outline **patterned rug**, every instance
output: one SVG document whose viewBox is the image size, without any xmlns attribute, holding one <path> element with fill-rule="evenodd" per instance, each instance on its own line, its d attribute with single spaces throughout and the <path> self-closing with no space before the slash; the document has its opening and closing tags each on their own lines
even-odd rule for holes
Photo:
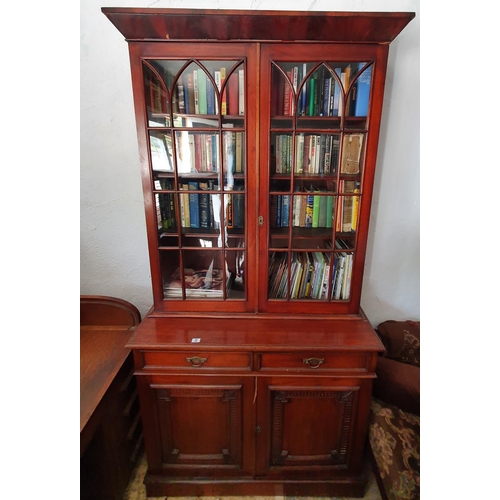
<svg viewBox="0 0 500 500">
<path fill-rule="evenodd" d="M 165 500 L 169 497 L 146 497 L 146 491 L 143 480 L 147 470 L 147 464 L 145 455 L 143 455 L 140 460 L 132 475 L 131 480 L 124 496 L 124 500 Z M 174 497 L 178 500 L 194 500 L 200 498 L 208 500 L 294 500 L 349 500 L 345 497 L 305 497 L 281 496 L 280 495 L 267 497 L 263 496 L 249 497 L 242 496 L 234 497 L 224 496 L 226 497 Z M 375 477 L 368 462 L 366 462 L 367 488 L 363 500 L 382 500 L 376 481 Z"/>
</svg>

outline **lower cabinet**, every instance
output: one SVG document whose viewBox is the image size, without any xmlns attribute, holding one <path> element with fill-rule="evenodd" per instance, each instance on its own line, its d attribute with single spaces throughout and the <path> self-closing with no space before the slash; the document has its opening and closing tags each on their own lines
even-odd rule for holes
<svg viewBox="0 0 500 500">
<path fill-rule="evenodd" d="M 227 367 L 203 365 L 188 366 L 189 375 L 179 374 L 180 368 L 147 364 L 152 359 L 166 359 L 156 353 L 142 353 L 141 359 L 145 361 L 137 376 L 141 402 L 148 466 L 145 482 L 148 496 L 265 494 L 328 495 L 363 496 L 365 484 L 362 460 L 372 382 L 371 376 L 366 369 L 358 376 L 344 376 L 345 366 L 336 374 L 331 362 L 318 366 L 315 360 L 326 360 L 329 356 L 316 353 L 311 366 L 304 364 L 292 373 L 285 367 L 264 369 L 257 352 L 250 366 Z M 222 360 L 222 353 L 206 353 L 202 359 Z M 191 353 L 180 353 L 181 357 L 189 359 Z M 365 367 L 369 361 L 365 354 Z"/>
</svg>

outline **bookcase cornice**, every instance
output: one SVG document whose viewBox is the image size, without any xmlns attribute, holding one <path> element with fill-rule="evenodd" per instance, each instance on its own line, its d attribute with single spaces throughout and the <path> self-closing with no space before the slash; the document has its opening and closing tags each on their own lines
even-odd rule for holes
<svg viewBox="0 0 500 500">
<path fill-rule="evenodd" d="M 132 8 L 109 8 L 103 7 L 102 11 L 128 41 L 161 41 L 198 40 L 231 41 L 314 41 L 335 43 L 365 43 L 386 44 L 391 42 L 416 15 L 411 12 L 330 12 L 326 11 L 310 12 L 257 10 L 224 10 Z"/>
</svg>

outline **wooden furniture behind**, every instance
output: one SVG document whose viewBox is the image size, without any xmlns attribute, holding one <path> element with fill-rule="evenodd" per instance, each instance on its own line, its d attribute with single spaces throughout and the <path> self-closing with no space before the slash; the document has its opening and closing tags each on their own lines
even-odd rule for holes
<svg viewBox="0 0 500 500">
<path fill-rule="evenodd" d="M 234 495 L 328 495 L 363 496 L 365 484 L 362 460 L 377 354 L 384 348 L 361 309 L 360 304 L 389 45 L 415 15 L 410 13 L 244 11 L 224 10 L 105 8 L 101 9 L 128 41 L 145 208 L 154 305 L 127 344 L 133 350 L 148 464 L 145 482 L 149 496 Z"/>
<path fill-rule="evenodd" d="M 81 499 L 121 500 L 128 482 L 142 443 L 142 424 L 140 420 L 136 383 L 133 377 L 133 363 L 131 351 L 125 345 L 141 320 L 140 315 L 135 306 L 121 299 L 101 296 L 80 296 L 80 413 Z"/>
</svg>

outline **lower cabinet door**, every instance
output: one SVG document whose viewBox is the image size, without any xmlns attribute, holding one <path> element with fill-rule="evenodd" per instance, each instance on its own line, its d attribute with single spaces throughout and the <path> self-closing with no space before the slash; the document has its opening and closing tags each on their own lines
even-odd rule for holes
<svg viewBox="0 0 500 500">
<path fill-rule="evenodd" d="M 252 438 L 245 429 L 254 428 L 253 404 L 252 397 L 254 391 L 253 382 L 242 377 L 212 377 L 152 376 L 149 385 L 149 401 L 155 411 L 147 413 L 156 417 L 149 422 L 155 425 L 156 431 L 149 440 L 156 439 L 157 443 L 145 443 L 149 462 L 158 473 L 175 476 L 203 477 L 222 476 L 239 476 L 249 470 L 248 474 L 253 473 L 251 464 L 253 449 L 247 442 Z"/>
<path fill-rule="evenodd" d="M 256 473 L 261 476 L 290 478 L 305 477 L 331 476 L 334 471 L 344 471 L 348 473 L 352 467 L 357 468 L 362 450 L 362 442 L 355 436 L 360 398 L 370 394 L 363 387 L 363 381 L 330 379 L 321 377 L 315 378 L 303 378 L 267 377 L 259 380 L 257 403 L 257 425 L 260 432 L 257 439 L 257 454 Z"/>
</svg>

